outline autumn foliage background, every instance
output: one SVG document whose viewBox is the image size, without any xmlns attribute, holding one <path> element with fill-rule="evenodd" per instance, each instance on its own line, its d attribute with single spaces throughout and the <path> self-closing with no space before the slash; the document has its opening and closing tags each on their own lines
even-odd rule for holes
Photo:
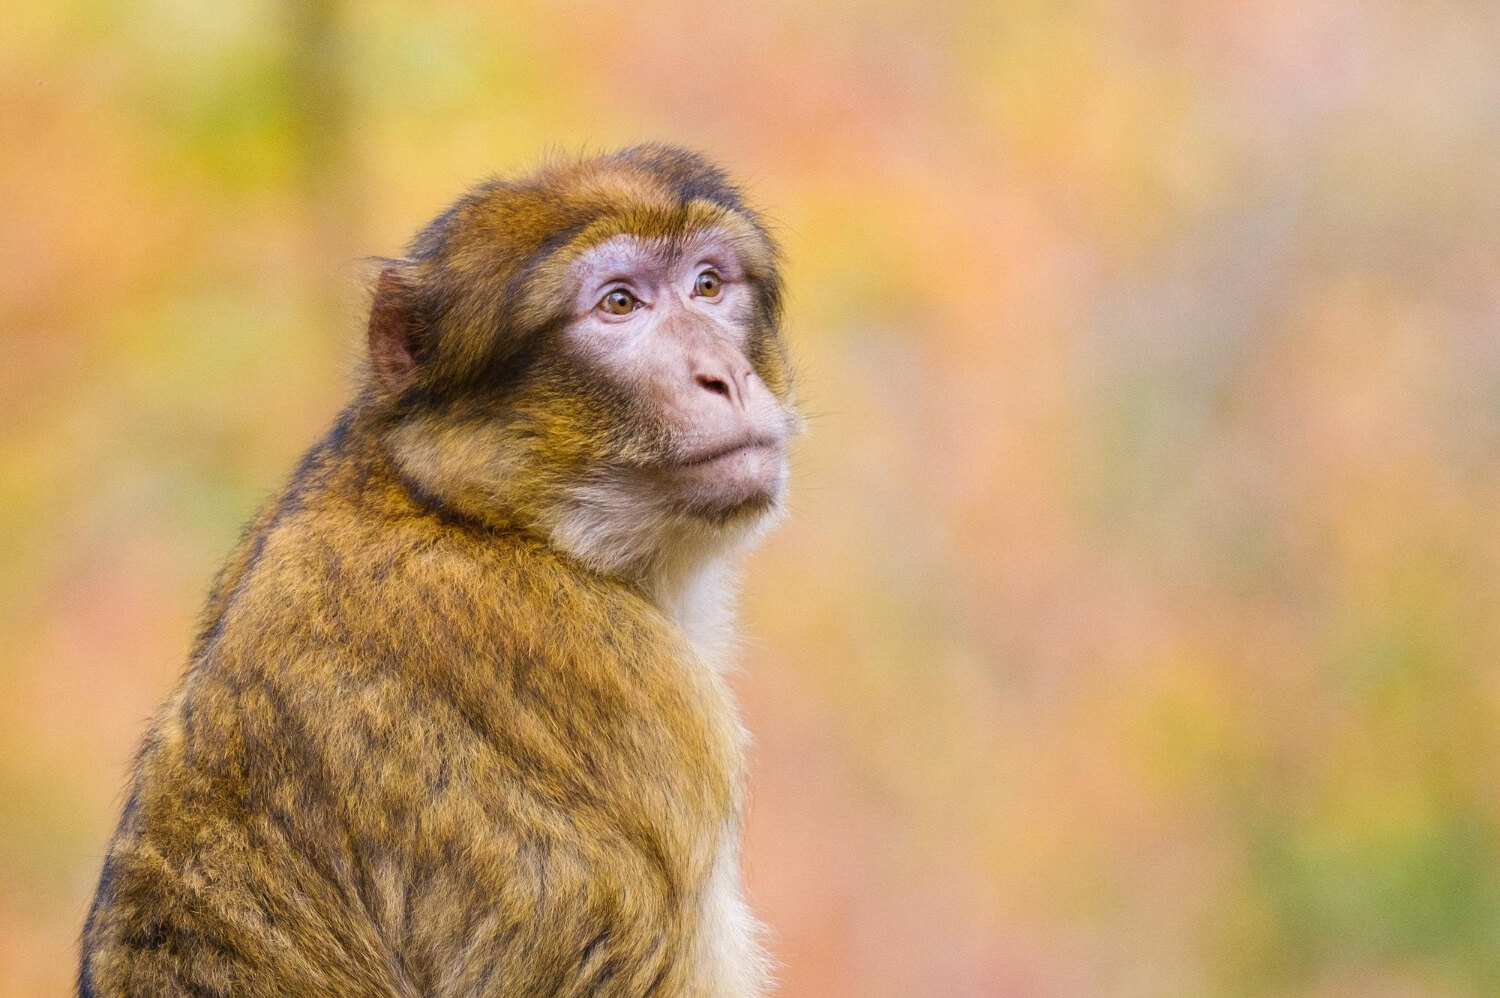
<svg viewBox="0 0 1500 998">
<path fill-rule="evenodd" d="M 6 7 L 0 73 L 0 993 L 21 998 L 67 993 L 80 929 L 136 739 L 181 668 L 207 582 L 247 519 L 341 406 L 361 337 L 366 255 L 390 254 L 471 181 L 535 164 L 542 154 L 659 139 L 698 146 L 746 179 L 786 244 L 792 336 L 813 429 L 795 448 L 793 514 L 748 572 L 744 666 L 736 681 L 757 740 L 746 866 L 755 905 L 772 925 L 785 996 L 1462 996 L 1494 994 L 1500 971 L 1500 16 L 1488 2 L 1015 0 L 1007 2 L 507 4 L 68 0 Z"/>
</svg>

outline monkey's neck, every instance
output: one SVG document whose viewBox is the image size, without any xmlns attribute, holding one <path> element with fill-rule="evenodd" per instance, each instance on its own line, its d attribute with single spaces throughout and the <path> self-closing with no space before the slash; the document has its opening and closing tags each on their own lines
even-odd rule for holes
<svg viewBox="0 0 1500 998">
<path fill-rule="evenodd" d="M 617 480 L 603 479 L 567 493 L 545 506 L 534 524 L 550 546 L 588 569 L 603 576 L 628 580 L 683 632 L 707 664 L 722 670 L 729 665 L 734 645 L 734 620 L 740 562 L 773 518 L 767 512 L 726 522 L 708 521 L 653 506 Z"/>
<path fill-rule="evenodd" d="M 723 555 L 706 560 L 685 564 L 666 564 L 636 581 L 649 600 L 680 629 L 703 661 L 716 671 L 724 671 L 732 665 L 736 643 L 736 616 L 739 576 L 739 558 Z"/>
</svg>

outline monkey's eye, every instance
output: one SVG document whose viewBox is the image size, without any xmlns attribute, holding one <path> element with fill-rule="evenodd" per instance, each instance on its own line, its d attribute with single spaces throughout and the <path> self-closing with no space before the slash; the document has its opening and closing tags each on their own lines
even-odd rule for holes
<svg viewBox="0 0 1500 998">
<path fill-rule="evenodd" d="M 712 298 L 717 298 L 722 289 L 722 278 L 714 270 L 706 270 L 698 275 L 695 285 L 696 294 L 701 297 Z"/>
<path fill-rule="evenodd" d="M 625 315 L 631 313 L 641 303 L 634 295 L 623 289 L 617 289 L 608 293 L 601 301 L 598 307 L 611 314 L 618 315 Z"/>
</svg>

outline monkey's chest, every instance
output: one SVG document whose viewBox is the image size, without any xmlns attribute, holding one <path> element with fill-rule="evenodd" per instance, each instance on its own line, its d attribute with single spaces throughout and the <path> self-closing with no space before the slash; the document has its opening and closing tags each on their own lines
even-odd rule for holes
<svg viewBox="0 0 1500 998">
<path fill-rule="evenodd" d="M 413 952 L 439 978 L 452 960 L 495 960 L 511 967 L 513 993 L 547 993 L 546 966 L 597 966 L 634 981 L 635 994 L 650 988 L 653 974 L 684 975 L 722 946 L 705 942 L 701 926 L 707 911 L 736 913 L 737 881 L 725 857 L 736 820 L 739 757 L 734 732 L 719 728 L 709 711 L 651 697 L 616 695 L 609 701 L 584 698 L 566 713 L 513 708 L 500 724 L 469 724 L 443 733 L 447 760 L 415 823 L 402 919 Z M 475 927 L 482 927 L 493 947 L 486 958 L 473 949 Z"/>
</svg>

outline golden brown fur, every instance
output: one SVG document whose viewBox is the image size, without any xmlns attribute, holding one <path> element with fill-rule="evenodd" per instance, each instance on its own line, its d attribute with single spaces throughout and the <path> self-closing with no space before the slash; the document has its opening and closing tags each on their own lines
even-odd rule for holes
<svg viewBox="0 0 1500 998">
<path fill-rule="evenodd" d="M 129 795 L 84 932 L 80 996 L 609 996 L 752 995 L 761 987 L 755 952 L 720 957 L 721 883 L 736 838 L 743 735 L 723 680 L 700 659 L 664 596 L 750 532 L 766 510 L 730 511 L 712 521 L 658 509 L 641 552 L 621 558 L 556 542 L 557 525 L 594 468 L 652 450 L 660 435 L 636 402 L 593 388 L 548 348 L 567 261 L 583 247 L 621 231 L 667 241 L 718 224 L 742 244 L 757 295 L 749 352 L 758 373 L 790 410 L 772 243 L 722 174 L 690 153 L 649 146 L 480 187 L 440 218 L 385 273 L 372 310 L 372 369 L 333 432 L 309 453 L 284 492 L 258 515 L 214 586 L 188 672 L 156 718 L 137 759 Z"/>
</svg>

